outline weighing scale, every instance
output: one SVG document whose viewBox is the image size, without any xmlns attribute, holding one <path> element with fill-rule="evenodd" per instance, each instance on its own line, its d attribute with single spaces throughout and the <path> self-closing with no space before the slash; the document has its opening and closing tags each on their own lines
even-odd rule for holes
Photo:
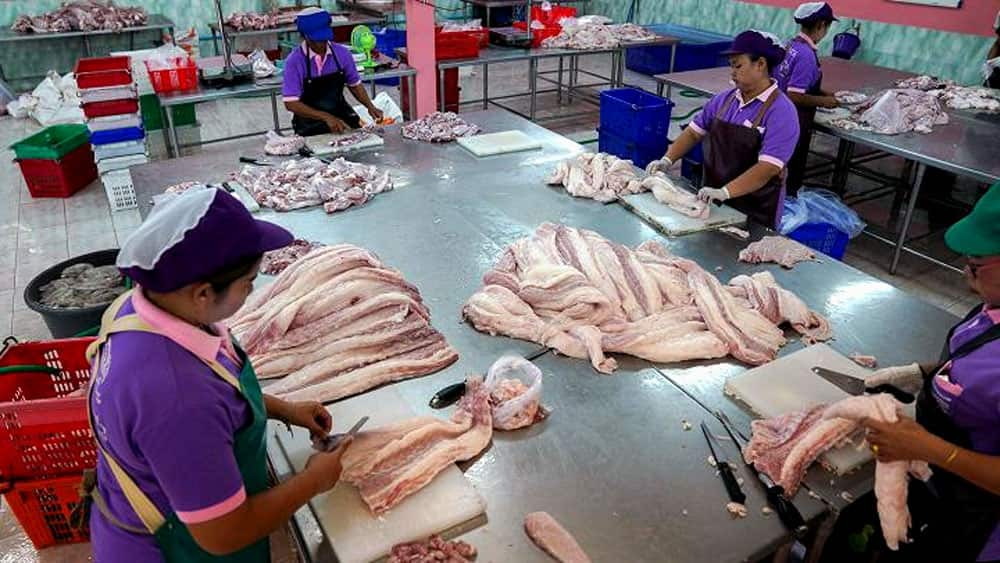
<svg viewBox="0 0 1000 563">
<path fill-rule="evenodd" d="M 252 66 L 248 60 L 244 63 L 245 57 L 240 60 L 238 64 L 234 63 L 221 5 L 221 0 L 214 0 L 218 26 L 222 38 L 221 42 L 223 51 L 221 65 L 207 64 L 199 64 L 199 73 L 201 81 L 209 87 L 220 88 L 246 82 L 254 81 L 254 75 Z M 202 62 L 212 61 L 213 58 L 203 59 Z"/>
</svg>

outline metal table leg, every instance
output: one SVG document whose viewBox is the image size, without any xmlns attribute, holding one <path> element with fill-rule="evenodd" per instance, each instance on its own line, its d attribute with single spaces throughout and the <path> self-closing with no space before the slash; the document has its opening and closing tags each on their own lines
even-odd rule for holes
<svg viewBox="0 0 1000 563">
<path fill-rule="evenodd" d="M 410 121 L 415 120 L 417 115 L 416 102 L 416 83 L 415 76 L 410 76 L 405 78 L 408 82 L 409 108 L 409 115 L 407 116 Z"/>
<path fill-rule="evenodd" d="M 483 110 L 489 110 L 489 66 L 487 62 L 482 65 L 483 79 L 483 89 L 482 93 L 483 99 Z"/>
<path fill-rule="evenodd" d="M 576 55 L 570 55 L 569 81 L 569 85 L 567 93 L 567 100 L 572 103 L 576 82 L 578 77 L 577 72 L 578 59 Z"/>
<path fill-rule="evenodd" d="M 538 58 L 533 58 L 529 60 L 529 78 L 530 100 L 530 108 L 529 115 L 531 121 L 534 121 L 536 116 L 537 102 L 537 85 L 538 63 Z"/>
<path fill-rule="evenodd" d="M 375 79 L 370 80 L 371 90 L 371 96 L 373 99 L 376 95 L 376 86 Z"/>
<path fill-rule="evenodd" d="M 220 56 L 221 52 L 219 40 L 219 37 L 216 31 L 213 30 L 213 38 L 212 36 L 214 51 L 216 56 Z"/>
<path fill-rule="evenodd" d="M 563 77 L 564 57 L 560 56 L 558 58 L 557 87 L 557 103 L 562 104 L 562 83 Z"/>
<path fill-rule="evenodd" d="M 661 97 L 665 96 L 664 95 L 664 91 L 665 87 L 664 83 L 660 82 L 658 82 L 657 87 L 657 95 Z"/>
<path fill-rule="evenodd" d="M 135 33 L 136 32 L 132 31 L 128 33 L 129 37 L 129 50 L 131 51 L 135 50 Z"/>
<path fill-rule="evenodd" d="M 88 34 L 82 35 L 82 40 L 84 49 L 84 53 L 86 57 L 91 57 L 91 47 Z"/>
<path fill-rule="evenodd" d="M 167 147 L 168 158 L 173 158 L 180 157 L 180 145 L 172 111 L 170 107 L 164 107 L 162 108 L 165 113 L 166 121 L 170 136 L 170 142 Z"/>
<path fill-rule="evenodd" d="M 270 98 L 271 104 L 274 129 L 275 132 L 279 132 L 281 129 L 278 109 L 277 96 L 277 92 L 274 90 L 270 90 Z"/>
<path fill-rule="evenodd" d="M 445 71 L 438 69 L 438 78 L 439 102 L 440 112 L 446 112 L 445 95 Z"/>
<path fill-rule="evenodd" d="M 895 275 L 902 252 L 906 242 L 913 215 L 926 169 L 926 165 L 917 162 L 917 170 L 913 186 L 910 195 L 902 226 L 898 236 L 889 270 L 890 274 Z"/>
<path fill-rule="evenodd" d="M 839 143 L 837 157 L 836 157 L 834 174 L 832 183 L 833 191 L 839 194 L 846 194 L 846 186 L 850 163 L 851 154 L 853 153 L 853 142 L 841 139 Z"/>
</svg>

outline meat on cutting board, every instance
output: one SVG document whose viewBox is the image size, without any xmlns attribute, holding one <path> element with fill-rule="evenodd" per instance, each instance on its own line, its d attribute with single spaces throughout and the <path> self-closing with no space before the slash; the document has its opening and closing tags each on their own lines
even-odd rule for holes
<svg viewBox="0 0 1000 563">
<path fill-rule="evenodd" d="M 693 218 L 706 219 L 710 216 L 710 205 L 700 200 L 696 194 L 677 186 L 665 175 L 661 173 L 657 173 L 648 177 L 642 181 L 643 187 L 651 191 L 656 199 L 678 212 Z"/>
<path fill-rule="evenodd" d="M 459 540 L 451 541 L 445 540 L 436 534 L 425 540 L 421 540 L 400 544 L 393 546 L 385 563 L 468 563 L 476 557 L 477 553 L 476 548 L 469 543 Z"/>
<path fill-rule="evenodd" d="M 492 422 L 489 394 L 481 378 L 472 376 L 466 381 L 467 389 L 451 419 L 446 421 L 432 417 L 417 417 L 359 434 L 344 455 L 342 479 L 355 486 L 372 512 L 378 514 L 390 509 L 431 482 L 440 472 L 453 463 L 472 459 L 486 448 L 492 437 Z"/>
<path fill-rule="evenodd" d="M 533 542 L 560 563 L 590 563 L 590 559 L 577 542 L 574 537 L 551 516 L 546 512 L 534 512 L 526 515 L 524 521 L 525 532 Z"/>
<path fill-rule="evenodd" d="M 630 160 L 624 160 L 606 153 L 585 153 L 559 164 L 546 180 L 547 185 L 563 185 L 567 192 L 576 197 L 592 199 L 604 203 L 614 201 L 625 195 L 639 193 L 648 189 L 637 176 L 637 170 Z"/>
<path fill-rule="evenodd" d="M 765 236 L 759 241 L 750 244 L 739 253 L 739 260 L 744 262 L 753 263 L 775 262 L 785 268 L 793 268 L 797 262 L 816 260 L 816 255 L 811 249 L 791 239 L 778 236 Z"/>
<path fill-rule="evenodd" d="M 852 353 L 849 357 L 857 364 L 870 369 L 873 369 L 877 367 L 877 360 L 876 356 L 857 353 Z"/>
</svg>

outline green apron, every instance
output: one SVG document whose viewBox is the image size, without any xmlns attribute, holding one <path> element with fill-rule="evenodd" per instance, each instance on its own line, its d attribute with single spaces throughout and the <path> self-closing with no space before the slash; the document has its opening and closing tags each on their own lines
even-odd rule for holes
<svg viewBox="0 0 1000 563">
<path fill-rule="evenodd" d="M 96 489 L 92 493 L 96 506 L 110 522 L 130 532 L 152 534 L 167 563 L 184 562 L 266 563 L 270 561 L 269 539 L 265 538 L 235 553 L 224 556 L 215 556 L 203 550 L 192 537 L 187 527 L 172 512 L 164 517 L 121 466 L 98 441 L 100 452 L 133 509 L 144 524 L 144 530 L 125 525 L 111 515 Z M 266 460 L 265 434 L 267 415 L 260 386 L 248 356 L 237 346 L 237 352 L 244 365 L 238 378 L 215 360 L 206 363 L 216 375 L 235 387 L 248 402 L 253 418 L 247 426 L 237 431 L 234 437 L 234 453 L 248 497 L 262 492 L 270 486 Z M 87 355 L 93 365 L 99 365 L 100 348 L 111 334 L 132 331 L 160 334 L 134 314 L 115 318 L 131 291 L 114 302 L 104 314 L 98 339 L 88 348 Z M 93 430 L 93 417 L 89 412 L 94 386 L 91 384 L 88 412 Z"/>
</svg>

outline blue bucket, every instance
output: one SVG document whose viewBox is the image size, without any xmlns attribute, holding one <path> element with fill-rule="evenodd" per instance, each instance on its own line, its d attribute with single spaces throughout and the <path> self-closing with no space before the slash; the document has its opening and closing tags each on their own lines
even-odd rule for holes
<svg viewBox="0 0 1000 563">
<path fill-rule="evenodd" d="M 838 34 L 834 38 L 834 42 L 832 56 L 849 60 L 855 55 L 861 44 L 861 39 L 855 32 L 843 32 Z"/>
</svg>

